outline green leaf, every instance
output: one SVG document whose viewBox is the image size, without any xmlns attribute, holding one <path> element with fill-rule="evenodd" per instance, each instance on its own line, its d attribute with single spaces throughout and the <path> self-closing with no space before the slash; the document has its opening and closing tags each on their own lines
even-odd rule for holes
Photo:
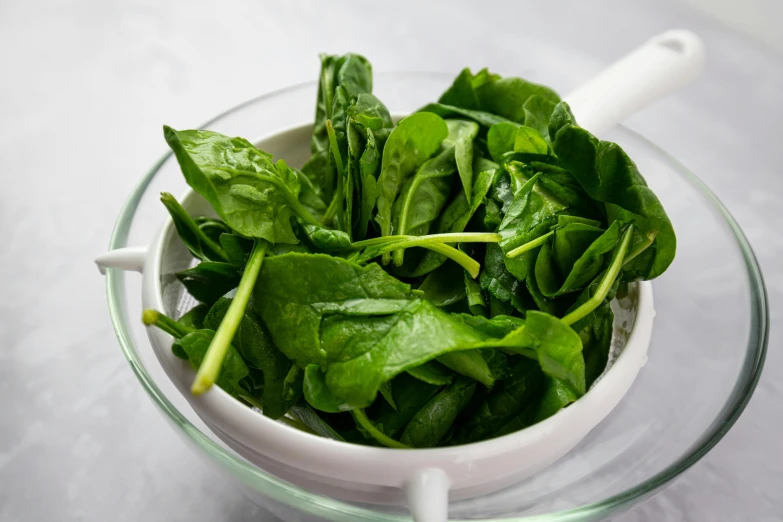
<svg viewBox="0 0 783 522">
<path fill-rule="evenodd" d="M 233 346 L 230 345 L 222 364 L 218 377 L 215 382 L 224 390 L 235 397 L 245 392 L 239 383 L 249 374 L 248 369 L 242 358 Z M 180 339 L 179 343 L 194 368 L 198 369 L 201 365 L 215 333 L 212 329 L 203 329 L 189 333 Z"/>
<path fill-rule="evenodd" d="M 469 402 L 476 388 L 475 382 L 462 376 L 452 384 L 448 386 L 434 397 L 421 409 L 415 414 L 405 429 L 400 440 L 405 445 L 422 448 L 436 446 L 447 433 L 459 413 Z"/>
<path fill-rule="evenodd" d="M 177 273 L 175 277 L 183 283 L 189 294 L 204 304 L 211 305 L 227 293 L 237 287 L 241 279 L 240 268 L 235 264 L 212 262 L 202 262 L 194 267 Z"/>
<path fill-rule="evenodd" d="M 501 116 L 518 123 L 525 123 L 525 103 L 533 96 L 537 96 L 555 103 L 561 102 L 559 96 L 550 88 L 530 82 L 520 78 L 502 78 L 492 82 L 485 82 L 476 89 L 480 109 Z"/>
<path fill-rule="evenodd" d="M 470 202 L 466 197 L 464 191 L 459 191 L 441 213 L 435 226 L 437 233 L 455 233 L 464 231 L 469 222 L 479 208 L 484 202 L 498 170 L 498 165 L 483 158 L 475 157 L 473 169 L 475 173 L 472 191 L 472 198 Z M 398 271 L 400 275 L 407 277 L 418 277 L 429 273 L 443 264 L 447 260 L 444 256 L 432 251 L 426 251 L 413 269 L 407 269 L 405 265 Z"/>
<path fill-rule="evenodd" d="M 467 109 L 479 109 L 479 100 L 475 90 L 485 83 L 498 80 L 500 76 L 490 73 L 485 67 L 474 76 L 469 68 L 464 68 L 454 81 L 452 85 L 438 100 L 439 103 L 461 107 Z"/>
<path fill-rule="evenodd" d="M 296 238 L 291 227 L 291 218 L 295 215 L 310 223 L 317 223 L 298 200 L 300 185 L 297 176 L 289 169 L 279 170 L 272 161 L 271 155 L 261 151 L 243 138 L 233 138 L 210 131 L 192 130 L 178 131 L 166 126 L 164 132 L 166 140 L 176 156 L 186 180 L 191 187 L 205 198 L 227 225 L 243 236 L 265 239 L 273 243 L 297 243 Z"/>
<path fill-rule="evenodd" d="M 553 297 L 580 290 L 590 283 L 605 265 L 606 255 L 614 249 L 620 238 L 620 224 L 616 221 L 605 231 L 591 225 L 580 223 L 571 223 L 557 229 L 554 233 L 554 239 L 552 247 L 546 244 L 540 249 L 535 266 L 535 277 L 542 294 L 548 297 Z M 567 274 L 564 278 L 559 274 Z"/>
<path fill-rule="evenodd" d="M 297 404 L 291 407 L 290 413 L 293 417 L 307 426 L 317 434 L 323 437 L 341 441 L 346 440 L 335 430 L 310 407 L 306 404 Z"/>
<path fill-rule="evenodd" d="M 417 111 L 417 113 L 428 112 L 436 114 L 444 119 L 457 118 L 466 118 L 471 120 L 486 128 L 488 128 L 496 124 L 511 121 L 501 116 L 496 115 L 489 112 L 478 110 L 472 110 L 441 103 L 430 103 Z"/>
<path fill-rule="evenodd" d="M 524 358 L 518 358 L 510 371 L 510 375 L 498 383 L 491 391 L 478 408 L 457 431 L 451 441 L 452 444 L 463 444 L 480 441 L 488 438 L 522 412 L 542 386 L 544 381 L 544 375 L 536 361 Z"/>
<path fill-rule="evenodd" d="M 229 261 L 228 257 L 219 244 L 209 237 L 205 232 L 177 201 L 171 194 L 165 192 L 161 194 L 161 200 L 171 216 L 179 237 L 190 251 L 193 256 L 203 261 L 225 262 Z"/>
<path fill-rule="evenodd" d="M 454 372 L 453 372 L 443 365 L 435 361 L 429 361 L 421 365 L 408 369 L 407 373 L 419 380 L 434 385 L 441 385 L 450 384 L 453 380 Z"/>
<path fill-rule="evenodd" d="M 413 177 L 406 182 L 393 207 L 393 229 L 396 235 L 426 235 L 429 231 L 431 225 L 439 216 L 448 199 L 451 188 L 451 177 L 457 170 L 454 153 L 454 146 L 444 149 L 440 154 L 424 162 Z M 403 250 L 396 250 L 394 254 L 395 266 L 402 266 L 403 258 Z"/>
<path fill-rule="evenodd" d="M 292 366 L 291 361 L 287 358 L 276 348 L 268 331 L 264 325 L 251 310 L 247 310 L 243 316 L 232 340 L 232 344 L 248 366 L 262 371 L 264 380 L 263 402 L 263 414 L 271 418 L 277 419 L 283 416 L 298 397 L 293 397 L 285 400 L 283 390 L 285 381 Z M 204 326 L 209 329 L 216 330 L 223 319 L 232 301 L 228 298 L 221 298 L 212 307 L 204 320 Z"/>
<path fill-rule="evenodd" d="M 209 307 L 203 304 L 199 304 L 187 312 L 176 321 L 179 325 L 189 331 L 196 330 L 204 329 L 204 319 L 209 310 Z M 181 359 L 188 360 L 187 354 L 179 343 L 180 342 L 176 341 L 172 344 L 172 351 L 174 355 Z"/>
<path fill-rule="evenodd" d="M 433 114 L 424 112 L 414 114 L 401 120 L 390 134 L 383 151 L 381 173 L 378 179 L 379 196 L 377 202 L 377 214 L 375 219 L 380 227 L 382 236 L 392 235 L 392 211 L 394 203 L 401 188 L 418 167 L 438 149 L 441 143 L 448 136 L 448 127 L 443 119 Z"/>
<path fill-rule="evenodd" d="M 409 287 L 387 274 L 376 265 L 362 267 L 341 259 L 324 255 L 288 254 L 269 258 L 264 264 L 255 290 L 259 297 L 253 301 L 253 305 L 269 328 L 276 345 L 291 359 L 301 366 L 313 364 L 325 369 L 324 380 L 329 390 L 351 407 L 360 408 L 368 406 L 374 399 L 379 387 L 399 373 L 437 357 L 439 362 L 489 385 L 494 381 L 491 373 L 478 352 L 470 353 L 469 349 L 486 340 L 486 336 L 439 310 L 427 301 L 412 298 Z M 463 350 L 469 350 L 463 354 L 446 354 Z"/>
<path fill-rule="evenodd" d="M 456 302 L 466 298 L 466 291 L 463 285 L 459 284 L 460 280 L 468 279 L 475 284 L 470 276 L 464 277 L 465 272 L 462 267 L 452 262 L 448 262 L 432 272 L 426 277 L 418 289 L 424 293 L 424 298 L 440 308 L 448 306 Z"/>
<path fill-rule="evenodd" d="M 391 380 L 395 402 L 398 408 L 394 409 L 386 402 L 381 403 L 377 414 L 373 420 L 376 427 L 389 437 L 396 438 L 414 416 L 439 390 L 441 386 L 429 384 L 408 374 L 404 373 Z"/>
<path fill-rule="evenodd" d="M 470 202 L 471 198 L 473 179 L 473 142 L 477 135 L 479 130 L 478 124 L 469 121 L 450 119 L 447 122 L 449 133 L 447 138 L 443 144 L 444 148 L 453 146 L 458 171 L 467 200 Z"/>
<path fill-rule="evenodd" d="M 524 123 L 526 127 L 530 127 L 538 131 L 548 143 L 550 140 L 548 128 L 550 119 L 556 105 L 554 101 L 539 95 L 534 95 L 529 97 L 523 105 L 524 115 Z"/>
<path fill-rule="evenodd" d="M 635 164 L 617 144 L 599 140 L 576 124 L 567 104 L 563 102 L 555 108 L 550 124 L 550 134 L 553 138 L 553 149 L 562 163 L 575 178 L 591 198 L 606 204 L 606 211 L 610 221 L 618 220 L 624 223 L 632 223 L 642 237 L 652 231 L 657 231 L 657 235 L 651 247 L 635 258 L 631 264 L 625 268 L 631 278 L 652 279 L 663 273 L 673 260 L 676 249 L 676 238 L 670 221 L 658 198 L 649 187 Z M 642 238 L 638 238 L 632 242 L 636 243 Z"/>
<path fill-rule="evenodd" d="M 503 154 L 514 150 L 514 144 L 516 139 L 517 131 L 521 125 L 513 122 L 501 122 L 490 127 L 487 136 L 487 143 L 490 154 L 495 162 L 500 162 Z"/>
<path fill-rule="evenodd" d="M 232 233 L 222 233 L 219 237 L 219 242 L 227 256 L 229 263 L 240 266 L 244 266 L 253 247 L 253 241 Z"/>
</svg>

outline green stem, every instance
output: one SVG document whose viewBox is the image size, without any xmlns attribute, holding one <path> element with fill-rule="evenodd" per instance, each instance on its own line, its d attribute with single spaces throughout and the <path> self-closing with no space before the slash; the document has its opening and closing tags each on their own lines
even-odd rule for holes
<svg viewBox="0 0 783 522">
<path fill-rule="evenodd" d="M 506 254 L 507 257 L 512 258 L 516 257 L 527 251 L 531 250 L 544 244 L 548 238 L 554 234 L 554 231 L 551 231 L 546 234 L 513 249 Z"/>
<path fill-rule="evenodd" d="M 175 321 L 164 314 L 152 309 L 145 309 L 142 314 L 142 322 L 147 326 L 155 326 L 163 331 L 176 338 L 180 339 L 194 330 L 183 325 Z"/>
<path fill-rule="evenodd" d="M 357 410 L 350 410 L 357 423 L 379 442 L 385 446 L 392 448 L 405 449 L 409 449 L 410 447 L 386 435 L 379 430 L 375 426 L 367 417 L 363 410 Z"/>
<path fill-rule="evenodd" d="M 410 246 L 424 246 L 428 244 L 459 243 L 457 242 L 476 243 L 498 243 L 501 239 L 501 235 L 496 233 L 475 233 L 467 232 L 465 233 L 453 233 L 433 234 L 421 236 L 399 235 L 386 236 L 355 242 L 351 244 L 351 249 L 361 249 L 373 246 L 384 245 L 389 245 L 382 248 L 381 252 L 389 252 L 404 244 L 406 249 Z"/>
<path fill-rule="evenodd" d="M 571 325 L 588 315 L 603 302 L 622 268 L 630 243 L 633 233 L 634 225 L 629 225 L 622 237 L 620 244 L 615 250 L 609 267 L 604 274 L 596 291 L 587 301 L 561 319 L 567 324 Z"/>
<path fill-rule="evenodd" d="M 463 267 L 473 279 L 477 278 L 480 272 L 481 264 L 465 253 L 458 249 L 445 244 L 429 244 L 427 245 L 420 245 L 426 248 L 436 252 L 454 261 Z"/>
<path fill-rule="evenodd" d="M 192 394 L 199 395 L 207 391 L 214 383 L 218 376 L 230 345 L 243 316 L 253 290 L 265 256 L 268 243 L 262 240 L 257 240 L 251 253 L 235 295 L 210 344 L 191 388 Z"/>
<path fill-rule="evenodd" d="M 329 139 L 331 151 L 338 169 L 338 174 L 342 176 L 343 170 L 343 165 L 337 141 L 336 134 L 332 125 L 331 120 L 327 120 L 326 123 L 327 134 Z"/>
<path fill-rule="evenodd" d="M 206 235 L 182 206 L 170 193 L 163 192 L 160 199 L 172 217 L 176 228 L 178 224 L 183 224 L 198 241 L 203 245 L 209 248 L 216 256 L 221 258 L 224 262 L 229 262 L 229 258 L 221 246 L 213 241 Z M 181 237 L 184 234 L 180 233 Z"/>
<path fill-rule="evenodd" d="M 623 266 L 627 265 L 635 258 L 643 252 L 653 244 L 658 233 L 658 230 L 652 230 L 646 234 L 645 238 L 630 249 L 624 260 Z"/>
</svg>

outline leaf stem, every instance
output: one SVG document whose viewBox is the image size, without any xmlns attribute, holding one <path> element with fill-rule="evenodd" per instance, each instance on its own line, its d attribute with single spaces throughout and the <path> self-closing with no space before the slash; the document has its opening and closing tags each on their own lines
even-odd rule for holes
<svg viewBox="0 0 783 522">
<path fill-rule="evenodd" d="M 523 253 L 533 249 L 544 244 L 548 238 L 554 234 L 554 231 L 551 231 L 539 237 L 520 246 L 513 249 L 505 255 L 510 258 L 515 258 Z"/>
<path fill-rule="evenodd" d="M 410 447 L 396 440 L 395 440 L 381 432 L 367 417 L 363 410 L 359 409 L 351 410 L 352 414 L 357 423 L 379 442 L 385 446 L 392 448 L 405 449 L 409 449 Z"/>
<path fill-rule="evenodd" d="M 501 239 L 501 235 L 496 233 L 488 233 L 464 232 L 462 233 L 453 233 L 433 234 L 421 236 L 401 235 L 384 236 L 356 242 L 352 243 L 350 247 L 352 250 L 387 244 L 389 245 L 388 250 L 384 247 L 383 252 L 394 250 L 399 244 L 404 243 L 406 248 L 409 246 L 423 246 L 427 244 L 454 243 L 460 242 L 473 243 L 498 243 Z"/>
<path fill-rule="evenodd" d="M 480 272 L 481 266 L 479 262 L 475 260 L 467 254 L 458 249 L 445 244 L 430 244 L 426 245 L 419 245 L 442 255 L 454 261 L 463 267 L 473 279 L 477 278 Z"/>
<path fill-rule="evenodd" d="M 176 338 L 180 339 L 194 330 L 183 325 L 175 321 L 164 314 L 152 309 L 145 309 L 142 314 L 142 322 L 147 326 L 155 326 L 163 331 Z"/>
<path fill-rule="evenodd" d="M 631 261 L 643 252 L 653 244 L 658 233 L 658 230 L 652 230 L 646 234 L 645 238 L 630 249 L 624 260 L 623 265 L 624 266 L 628 265 Z"/>
<path fill-rule="evenodd" d="M 230 345 L 243 316 L 253 290 L 265 256 L 268 243 L 262 240 L 257 240 L 251 253 L 235 295 L 208 348 L 191 388 L 192 394 L 199 395 L 207 391 L 217 379 Z"/>
<path fill-rule="evenodd" d="M 329 140 L 330 144 L 330 148 L 336 165 L 338 169 L 338 174 L 342 176 L 343 170 L 343 165 L 342 160 L 337 141 L 336 134 L 333 127 L 331 120 L 326 120 L 326 127 Z"/>
<path fill-rule="evenodd" d="M 176 228 L 180 228 L 176 225 L 183 224 L 197 239 L 197 240 L 210 249 L 213 253 L 224 261 L 229 263 L 229 258 L 221 246 L 213 241 L 206 235 L 172 194 L 163 191 L 160 199 L 172 217 Z M 180 236 L 184 235 L 180 232 Z"/>
<path fill-rule="evenodd" d="M 621 270 L 629 247 L 634 228 L 631 223 L 626 230 L 619 245 L 615 250 L 609 267 L 604 274 L 595 293 L 585 302 L 577 308 L 562 318 L 563 322 L 570 325 L 587 316 L 604 301 L 611 287 Z"/>
</svg>

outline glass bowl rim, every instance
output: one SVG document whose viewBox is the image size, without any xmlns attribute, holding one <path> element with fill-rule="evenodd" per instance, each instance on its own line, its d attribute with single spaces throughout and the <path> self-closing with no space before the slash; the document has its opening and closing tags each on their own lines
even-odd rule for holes
<svg viewBox="0 0 783 522">
<path fill-rule="evenodd" d="M 695 464 L 719 442 L 741 415 L 756 388 L 765 360 L 769 334 L 768 299 L 763 277 L 755 255 L 745 235 L 726 207 L 700 179 L 671 155 L 639 134 L 623 126 L 617 126 L 624 132 L 645 145 L 668 162 L 677 173 L 687 178 L 718 211 L 732 232 L 744 258 L 751 290 L 751 332 L 742 371 L 728 402 L 724 404 L 722 421 L 702 436 L 702 442 L 651 478 L 623 492 L 596 503 L 548 514 L 509 518 L 489 519 L 485 522 L 576 520 L 598 513 L 609 513 L 623 508 L 635 500 L 659 489 Z M 106 287 L 111 321 L 122 350 L 136 376 L 152 400 L 178 429 L 208 455 L 257 488 L 262 494 L 297 510 L 335 520 L 344 515 L 367 520 L 395 522 L 411 519 L 405 516 L 380 513 L 308 491 L 276 477 L 226 450 L 192 424 L 165 395 L 145 368 L 137 353 L 123 317 L 125 286 L 121 271 L 109 268 L 106 273 Z M 169 151 L 141 178 L 122 207 L 112 232 L 109 250 L 126 247 L 129 229 L 141 198 L 153 178 L 173 154 Z M 308 81 L 285 87 L 248 100 L 221 113 L 199 127 L 205 129 L 213 123 L 250 105 L 301 89 L 312 88 L 318 82 Z M 377 73 L 375 77 L 428 76 L 450 81 L 452 74 L 427 71 L 399 71 L 395 72 Z"/>
</svg>

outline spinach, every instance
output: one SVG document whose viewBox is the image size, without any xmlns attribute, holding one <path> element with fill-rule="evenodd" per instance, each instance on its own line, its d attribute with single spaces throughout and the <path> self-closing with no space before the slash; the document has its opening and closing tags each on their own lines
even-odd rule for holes
<svg viewBox="0 0 783 522">
<path fill-rule="evenodd" d="M 429 361 L 418 366 L 405 370 L 409 375 L 423 382 L 434 385 L 441 385 L 450 384 L 453 379 L 454 373 L 444 366 L 436 361 Z"/>
<path fill-rule="evenodd" d="M 403 373 L 391 380 L 394 398 L 397 408 L 392 408 L 387 402 L 381 403 L 376 415 L 372 419 L 376 427 L 389 437 L 397 438 L 416 413 L 441 389 L 439 385 L 434 385 L 415 378 L 408 374 Z M 450 384 L 448 381 L 441 384 Z"/>
<path fill-rule="evenodd" d="M 424 162 L 413 177 L 406 182 L 393 208 L 393 229 L 396 235 L 424 235 L 428 233 L 431 224 L 437 219 L 449 196 L 451 184 L 451 177 L 457 170 L 457 165 L 455 161 L 455 147 L 451 146 L 435 157 Z M 394 255 L 394 266 L 402 266 L 403 260 L 403 250 L 395 250 Z"/>
<path fill-rule="evenodd" d="M 299 396 L 294 395 L 285 401 L 283 390 L 286 380 L 293 364 L 276 348 L 267 329 L 252 311 L 248 310 L 244 314 L 234 335 L 232 343 L 248 366 L 260 370 L 263 374 L 264 385 L 262 402 L 264 415 L 276 419 L 282 417 Z M 214 330 L 218 328 L 228 310 L 232 300 L 227 298 L 221 298 L 212 307 L 204 319 L 204 327 Z"/>
<path fill-rule="evenodd" d="M 392 208 L 401 188 L 418 167 L 436 151 L 448 134 L 448 127 L 443 119 L 431 113 L 423 112 L 411 115 L 399 122 L 389 136 L 383 151 L 381 172 L 377 181 L 378 185 L 377 213 L 375 220 L 380 227 L 381 235 L 387 236 L 392 234 Z"/>
<path fill-rule="evenodd" d="M 233 264 L 218 262 L 202 262 L 194 267 L 177 273 L 176 277 L 185 287 L 190 295 L 205 304 L 211 305 L 227 293 L 237 287 L 241 278 L 239 268 Z"/>
<path fill-rule="evenodd" d="M 203 304 L 199 304 L 187 312 L 176 321 L 180 327 L 185 328 L 187 331 L 203 329 L 204 327 L 204 319 L 209 311 L 209 307 Z M 179 342 L 175 341 L 172 345 L 172 351 L 175 356 L 184 360 L 188 360 L 187 354 L 183 349 Z"/>
<path fill-rule="evenodd" d="M 452 304 L 467 297 L 466 289 L 458 284 L 454 284 L 454 280 L 459 281 L 460 278 L 469 279 L 472 283 L 476 283 L 469 277 L 463 277 L 464 269 L 455 263 L 446 263 L 428 275 L 417 290 L 424 292 L 424 298 L 428 300 L 433 304 L 441 308 Z"/>
<path fill-rule="evenodd" d="M 277 167 L 272 161 L 271 155 L 264 153 L 243 138 L 231 138 L 215 132 L 195 130 L 177 131 L 169 127 L 164 127 L 164 134 L 178 161 L 188 184 L 208 201 L 223 220 L 233 230 L 244 236 L 265 239 L 271 242 L 296 243 L 297 239 L 291 227 L 291 218 L 296 215 L 307 222 L 318 224 L 297 199 L 299 191 L 299 180 L 290 169 Z"/>
<path fill-rule="evenodd" d="M 451 440 L 451 444 L 462 444 L 479 441 L 489 437 L 522 412 L 543 385 L 544 375 L 538 365 L 530 359 L 519 358 L 510 371 L 510 375 L 499 383 L 483 401 L 476 411 L 461 425 Z"/>
<path fill-rule="evenodd" d="M 400 440 L 405 445 L 422 448 L 436 446 L 446 434 L 459 413 L 469 402 L 476 388 L 475 382 L 468 378 L 461 377 L 440 392 L 415 414 L 405 429 Z"/>
<path fill-rule="evenodd" d="M 479 126 L 473 122 L 453 119 L 449 119 L 447 122 L 449 134 L 444 143 L 445 147 L 453 146 L 456 163 L 459 174 L 467 201 L 471 201 L 471 197 L 473 178 L 473 144 L 479 130 Z"/>
<path fill-rule="evenodd" d="M 228 262 L 229 259 L 224 249 L 205 233 L 204 229 L 197 224 L 171 194 L 165 192 L 161 194 L 161 200 L 171 216 L 178 234 L 181 239 L 195 257 L 203 261 Z"/>
<path fill-rule="evenodd" d="M 549 133 L 554 136 L 553 148 L 559 159 L 591 198 L 605 204 L 607 214 L 611 219 L 634 224 L 639 235 L 644 235 L 653 232 L 657 234 L 653 243 L 624 270 L 630 274 L 627 279 L 652 279 L 663 273 L 673 260 L 676 248 L 676 238 L 670 221 L 658 198 L 648 186 L 635 164 L 617 144 L 599 140 L 587 131 L 578 126 L 566 102 L 561 102 L 555 109 L 550 122 Z M 642 240 L 638 238 L 634 243 Z"/>
<path fill-rule="evenodd" d="M 181 240 L 200 263 L 176 276 L 200 304 L 176 321 L 152 310 L 145 311 L 142 320 L 174 336 L 173 353 L 198 369 L 191 392 L 202 393 L 214 382 L 242 402 L 298 429 L 340 441 L 395 448 L 428 447 L 471 443 L 519 430 L 553 415 L 585 394 L 607 366 L 613 328 L 612 298 L 627 282 L 659 276 L 675 256 L 676 240 L 668 217 L 635 165 L 617 144 L 600 141 L 577 125 L 569 109 L 552 89 L 520 79 L 464 69 L 438 100 L 394 124 L 384 103 L 372 93 L 372 66 L 363 56 L 322 55 L 310 158 L 299 171 L 244 140 L 202 130 L 163 129 L 188 184 L 210 203 L 218 217 L 190 216 L 169 193 L 161 196 Z"/>
</svg>

